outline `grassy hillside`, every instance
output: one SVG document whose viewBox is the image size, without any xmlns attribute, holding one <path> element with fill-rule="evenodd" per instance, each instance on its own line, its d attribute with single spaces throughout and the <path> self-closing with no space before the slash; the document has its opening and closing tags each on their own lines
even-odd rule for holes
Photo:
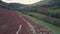
<svg viewBox="0 0 60 34">
<path fill-rule="evenodd" d="M 60 8 L 49 8 L 48 11 L 51 12 L 60 12 Z"/>
<path fill-rule="evenodd" d="M 38 24 L 40 24 L 44 26 L 50 30 L 55 34 L 60 34 L 60 27 L 56 27 L 56 26 L 49 23 L 47 23 L 34 17 L 29 16 L 26 14 L 16 11 L 17 13 L 28 17 L 29 18 L 33 21 L 37 23 Z M 39 15 L 41 16 L 36 16 L 40 18 L 44 16 L 44 15 L 36 13 L 34 13 L 32 14 Z M 31 14 L 31 13 L 30 12 L 30 14 Z"/>
<path fill-rule="evenodd" d="M 12 10 L 16 10 L 17 13 L 26 16 L 31 19 L 32 21 L 36 22 L 37 24 L 40 24 L 44 26 L 53 32 L 54 34 L 60 34 L 60 27 L 55 26 L 56 25 L 60 26 L 60 13 L 59 13 L 60 12 L 60 8 L 58 8 L 56 7 L 56 8 L 54 7 L 53 9 L 52 7 L 47 7 L 47 5 L 49 5 L 49 3 L 48 3 L 50 0 L 44 0 L 44 1 L 41 1 L 27 6 L 24 6 L 20 8 L 18 6 L 15 6 L 14 5 L 13 6 L 11 5 L 11 6 L 8 6 L 7 3 L 4 3 L 4 2 L 0 2 L 0 6 L 1 8 L 7 8 Z M 36 13 L 36 12 L 39 12 L 37 11 L 37 8 L 40 8 L 39 10 L 43 8 L 45 9 L 45 8 L 49 8 L 48 11 L 45 12 L 45 11 L 41 11 L 41 13 Z M 26 14 L 22 13 L 21 12 L 25 12 Z M 41 8 L 39 6 L 44 6 Z M 18 7 L 18 8 L 14 8 L 14 7 Z M 20 12 L 17 11 L 18 9 Z M 44 7 L 46 5 L 46 7 Z M 43 13 L 45 13 L 43 14 Z M 49 15 L 47 16 L 47 15 Z M 5 6 L 6 5 L 6 6 Z M 25 11 L 26 11 L 26 12 Z M 57 13 L 58 12 L 58 13 Z M 53 24 L 54 24 L 54 25 Z"/>
<path fill-rule="evenodd" d="M 35 13 L 39 11 L 34 12 L 32 11 L 27 13 L 26 15 L 20 12 L 16 12 L 18 13 L 28 17 L 29 18 L 33 21 L 46 27 L 50 30 L 55 34 L 60 34 L 60 20 L 59 17 L 60 19 L 60 13 L 59 15 L 60 9 L 60 8 L 57 8 L 53 7 L 55 8 L 49 7 L 43 7 L 45 8 L 49 8 L 47 12 L 46 11 L 45 14 L 41 14 L 43 13 L 39 14 L 41 13 Z M 36 7 L 40 8 L 37 6 L 49 5 L 47 1 L 46 2 L 44 1 L 40 1 L 42 2 L 38 2 L 29 6 L 29 7 L 38 8 Z M 55 26 L 56 25 L 58 25 L 59 27 Z M 44 13 L 44 12 L 45 11 L 40 11 L 43 12 Z M 48 17 L 47 14 L 46 13 L 48 13 Z M 33 9 L 32 8 L 32 10 L 33 10 Z M 36 8 L 36 10 L 37 10 L 37 9 Z M 58 13 L 57 14 L 57 12 L 58 12 Z M 52 18 L 52 16 L 53 16 L 53 17 Z M 53 24 L 54 24 L 54 25 L 53 25 Z"/>
<path fill-rule="evenodd" d="M 32 6 L 38 6 L 45 5 L 49 5 L 49 3 L 48 2 L 52 0 L 43 0 L 41 1 L 40 1 L 31 5 Z"/>
<path fill-rule="evenodd" d="M 60 34 L 60 28 L 53 25 L 45 22 L 41 20 L 39 20 L 33 17 L 28 16 L 30 19 L 37 23 L 42 25 L 46 27 L 50 30 L 55 34 Z"/>
</svg>

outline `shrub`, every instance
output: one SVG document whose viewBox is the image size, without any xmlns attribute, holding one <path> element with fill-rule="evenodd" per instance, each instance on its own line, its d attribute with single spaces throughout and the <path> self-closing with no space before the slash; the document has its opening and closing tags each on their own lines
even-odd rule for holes
<svg viewBox="0 0 60 34">
<path fill-rule="evenodd" d="M 47 17 L 42 18 L 42 20 L 45 20 L 43 21 L 48 22 L 55 25 L 60 27 L 60 20 L 58 19 L 47 16 Z"/>
</svg>

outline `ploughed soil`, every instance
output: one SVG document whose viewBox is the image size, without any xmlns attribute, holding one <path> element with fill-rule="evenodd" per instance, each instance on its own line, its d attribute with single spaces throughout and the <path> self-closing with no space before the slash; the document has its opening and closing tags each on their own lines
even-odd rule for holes
<svg viewBox="0 0 60 34">
<path fill-rule="evenodd" d="M 28 18 L 24 16 L 22 16 L 18 14 L 14 11 L 3 9 L 0 8 L 0 34 L 49 34 L 50 32 L 48 29 L 41 25 L 37 24 Z"/>
</svg>

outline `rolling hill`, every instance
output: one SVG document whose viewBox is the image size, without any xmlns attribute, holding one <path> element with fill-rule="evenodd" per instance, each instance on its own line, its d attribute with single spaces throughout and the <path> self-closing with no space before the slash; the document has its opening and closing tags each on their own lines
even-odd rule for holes
<svg viewBox="0 0 60 34">
<path fill-rule="evenodd" d="M 19 8 L 23 6 L 27 6 L 26 5 L 18 3 L 8 3 L 1 1 L 0 2 L 0 8 L 3 8 L 11 10 L 17 10 L 15 9 Z"/>
</svg>

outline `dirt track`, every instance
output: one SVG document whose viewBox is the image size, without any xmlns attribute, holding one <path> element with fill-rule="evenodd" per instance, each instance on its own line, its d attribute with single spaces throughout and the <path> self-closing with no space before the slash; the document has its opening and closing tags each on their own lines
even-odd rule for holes
<svg viewBox="0 0 60 34">
<path fill-rule="evenodd" d="M 24 16 L 22 16 L 13 11 L 8 10 L 4 9 L 1 9 L 0 7 L 0 34 L 45 34 L 43 33 L 48 34 L 49 34 L 49 30 L 41 25 L 35 23 L 31 21 L 31 20 Z"/>
</svg>

